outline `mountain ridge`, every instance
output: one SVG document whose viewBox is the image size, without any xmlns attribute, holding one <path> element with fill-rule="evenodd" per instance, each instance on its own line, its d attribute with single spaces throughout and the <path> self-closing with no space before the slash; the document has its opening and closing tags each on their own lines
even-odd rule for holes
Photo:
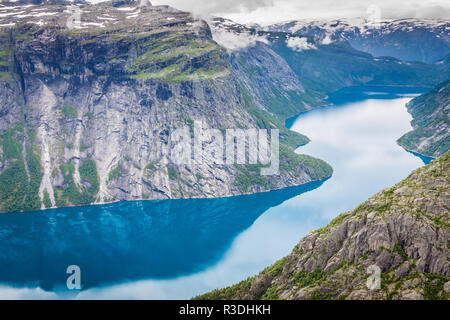
<svg viewBox="0 0 450 320">
<path fill-rule="evenodd" d="M 330 41 L 341 39 L 347 40 L 354 48 L 371 54 L 376 57 L 385 56 L 390 56 L 407 61 L 419 61 L 429 63 L 434 63 L 450 52 L 450 38 L 447 30 L 450 26 L 448 20 L 436 19 L 425 19 L 411 18 L 374 21 L 363 18 L 356 19 L 339 19 L 330 21 L 294 20 L 265 27 L 261 29 L 288 32 L 298 35 L 313 36 Z"/>
</svg>

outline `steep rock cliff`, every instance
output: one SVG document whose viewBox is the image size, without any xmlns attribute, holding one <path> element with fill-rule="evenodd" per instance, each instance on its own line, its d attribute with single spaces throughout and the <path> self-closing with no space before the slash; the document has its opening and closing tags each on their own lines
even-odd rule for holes
<svg viewBox="0 0 450 320">
<path fill-rule="evenodd" d="M 379 193 L 355 209 L 341 215 L 324 228 L 311 233 L 301 240 L 290 255 L 265 270 L 259 275 L 234 286 L 198 297 L 198 299 L 390 299 L 448 299 L 450 295 L 450 222 L 449 217 L 450 197 L 449 191 L 450 179 L 450 152 L 441 158 L 414 172 L 404 181 Z"/>
<path fill-rule="evenodd" d="M 0 20 L 0 38 L 2 49 L 0 53 L 0 142 L 2 146 L 0 166 L 1 211 L 33 210 L 57 206 L 78 205 L 123 200 L 208 197 L 221 197 L 272 190 L 305 183 L 331 176 L 332 169 L 325 163 L 307 156 L 297 156 L 284 144 L 299 145 L 303 137 L 282 129 L 272 116 L 257 105 L 233 75 L 227 52 L 213 41 L 208 25 L 190 14 L 164 6 L 136 6 L 134 1 L 114 1 L 97 5 L 81 5 L 77 9 L 62 1 L 42 2 L 39 6 L 22 3 L 8 4 L 8 14 Z M 278 175 L 262 176 L 258 166 L 232 165 L 217 165 L 206 161 L 190 166 L 175 165 L 169 156 L 172 146 L 168 135 L 183 126 L 191 127 L 196 120 L 210 128 L 222 130 L 228 129 L 281 128 L 281 169 Z M 211 136 L 206 145 L 215 144 Z"/>
</svg>

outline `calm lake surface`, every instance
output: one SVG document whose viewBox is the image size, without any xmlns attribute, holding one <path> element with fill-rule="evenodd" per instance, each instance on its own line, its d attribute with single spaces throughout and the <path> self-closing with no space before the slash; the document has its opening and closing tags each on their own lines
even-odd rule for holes
<svg viewBox="0 0 450 320">
<path fill-rule="evenodd" d="M 339 214 L 352 209 L 377 192 L 398 182 L 431 159 L 423 159 L 405 151 L 396 144 L 396 140 L 411 129 L 411 117 L 404 106 L 415 94 L 424 90 L 416 88 L 366 88 L 348 88 L 329 97 L 335 106 L 318 109 L 286 121 L 291 128 L 310 137 L 312 142 L 297 151 L 323 159 L 334 167 L 334 176 L 324 182 L 262 194 L 224 199 L 200 200 L 180 200 L 120 203 L 109 205 L 58 209 L 41 212 L 0 215 L 0 299 L 73 299 L 186 299 L 211 290 L 233 284 L 257 273 L 289 253 L 302 237 L 311 231 L 323 227 Z M 66 268 L 70 265 L 80 265 L 83 290 L 75 292 L 66 290 Z"/>
</svg>

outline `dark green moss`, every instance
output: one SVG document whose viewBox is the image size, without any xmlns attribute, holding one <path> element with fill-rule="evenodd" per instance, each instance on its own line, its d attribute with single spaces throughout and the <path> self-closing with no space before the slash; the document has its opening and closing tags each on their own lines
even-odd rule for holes
<svg viewBox="0 0 450 320">
<path fill-rule="evenodd" d="M 235 179 L 234 184 L 241 192 L 246 193 L 253 187 L 258 186 L 264 190 L 268 190 L 270 188 L 270 184 L 265 176 L 261 175 L 261 171 L 262 165 L 235 165 L 239 172 Z"/>
<path fill-rule="evenodd" d="M 1 185 L 0 199 L 1 207 L 3 211 L 10 212 L 22 211 L 24 203 L 25 195 L 27 189 L 28 183 L 28 179 L 25 168 L 24 162 L 22 158 L 15 161 L 10 168 L 6 169 L 0 176 L 0 187 Z"/>
<path fill-rule="evenodd" d="M 395 247 L 395 250 L 404 260 L 405 261 L 409 260 L 409 257 L 408 256 L 404 251 L 402 247 L 401 243 L 397 243 Z"/>
<path fill-rule="evenodd" d="M 40 153 L 37 147 L 34 148 L 28 145 L 26 152 L 26 157 L 29 175 L 29 183 L 27 187 L 25 200 L 24 205 L 24 211 L 33 211 L 41 209 L 41 202 L 39 194 L 39 190 L 43 174 L 42 175 L 40 160 Z"/>
<path fill-rule="evenodd" d="M 18 128 L 17 126 L 14 128 L 10 129 L 7 131 L 1 136 L 2 140 L 3 154 L 3 158 L 4 160 L 9 159 L 21 159 L 22 157 L 22 144 L 17 141 L 19 137 L 18 136 Z M 19 138 L 23 139 L 23 136 Z"/>
<path fill-rule="evenodd" d="M 44 190 L 44 196 L 43 200 L 44 204 L 47 209 L 52 207 L 51 200 L 49 194 L 47 190 Z"/>
<path fill-rule="evenodd" d="M 88 189 L 87 190 L 88 196 L 92 198 L 90 202 L 94 202 L 95 201 L 95 197 L 99 191 L 100 181 L 97 170 L 96 165 L 94 160 L 89 159 L 84 161 L 83 162 L 79 168 L 80 178 L 88 181 L 90 185 Z"/>
<path fill-rule="evenodd" d="M 76 118 L 78 117 L 78 113 L 76 109 L 72 106 L 68 105 L 64 105 L 61 110 L 62 113 L 64 117 L 69 118 Z"/>
<path fill-rule="evenodd" d="M 79 168 L 79 171 L 81 179 L 89 183 L 89 187 L 79 186 L 78 188 L 75 184 L 73 177 L 75 169 L 72 163 L 63 164 L 59 167 L 64 176 L 64 183 L 67 187 L 60 192 L 58 192 L 57 202 L 58 206 L 77 205 L 91 204 L 91 203 L 95 202 L 95 197 L 99 190 L 99 178 L 94 160 L 89 159 L 84 161 Z"/>
<path fill-rule="evenodd" d="M 108 180 L 111 181 L 112 181 L 122 176 L 122 166 L 120 160 L 119 162 L 110 172 L 108 176 Z"/>
<path fill-rule="evenodd" d="M 179 177 L 179 173 L 173 168 L 169 166 L 167 167 L 169 179 L 174 181 L 178 179 Z"/>
</svg>

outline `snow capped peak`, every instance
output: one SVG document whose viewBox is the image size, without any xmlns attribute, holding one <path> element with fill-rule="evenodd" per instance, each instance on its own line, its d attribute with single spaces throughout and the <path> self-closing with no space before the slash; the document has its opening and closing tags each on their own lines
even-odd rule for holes
<svg viewBox="0 0 450 320">
<path fill-rule="evenodd" d="M 289 21 L 268 26 L 266 29 L 271 30 L 286 31 L 284 32 L 296 33 L 305 29 L 322 29 L 330 33 L 339 31 L 342 32 L 352 32 L 356 30 L 363 30 L 374 29 L 373 23 L 364 18 L 341 18 L 343 19 L 331 20 L 305 20 L 307 19 Z M 415 28 L 419 27 L 426 28 L 436 28 L 449 25 L 449 21 L 434 19 L 404 18 L 406 19 L 400 19 L 384 20 L 377 22 L 379 29 L 389 29 L 394 30 L 399 29 L 406 30 L 409 28 Z"/>
</svg>

